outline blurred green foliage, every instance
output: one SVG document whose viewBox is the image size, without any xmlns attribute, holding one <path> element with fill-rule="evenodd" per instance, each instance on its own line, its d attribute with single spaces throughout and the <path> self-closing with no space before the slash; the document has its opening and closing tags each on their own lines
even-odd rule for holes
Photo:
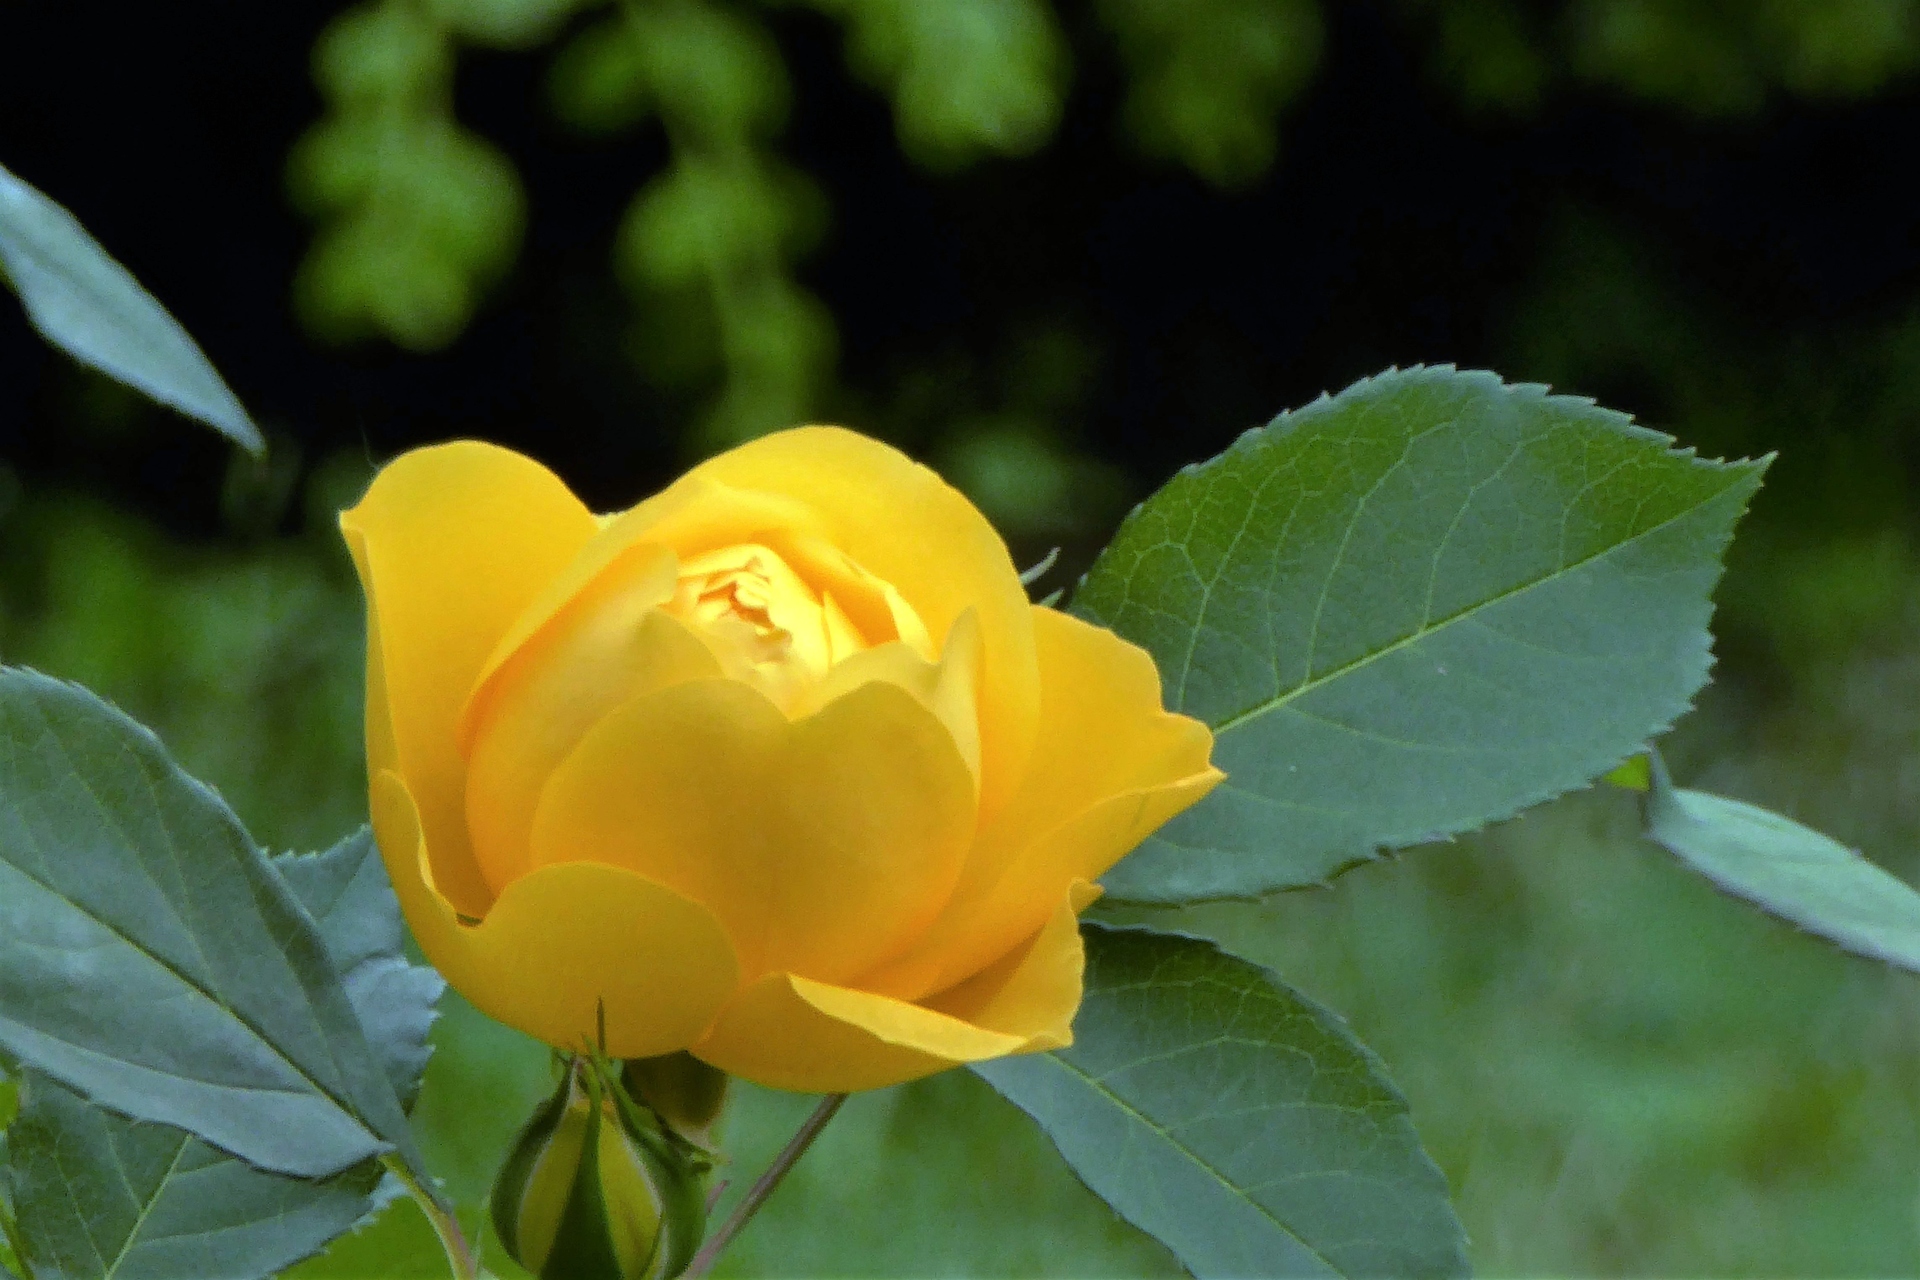
<svg viewBox="0 0 1920 1280">
<path fill-rule="evenodd" d="M 893 102 L 899 143 L 908 156 L 927 168 L 950 171 L 991 155 L 1024 156 L 1048 142 L 1060 119 L 1069 57 L 1046 0 L 951 0 L 938 4 L 902 3 L 898 0 L 803 0 L 846 24 L 848 64 L 864 81 L 886 92 Z"/>
<path fill-rule="evenodd" d="M 833 219 L 823 189 L 777 151 L 792 102 L 787 66 L 762 9 L 812 8 L 842 25 L 849 72 L 890 99 L 901 149 L 913 163 L 944 175 L 1046 146 L 1058 126 L 1073 67 L 1058 13 L 1049 0 L 572 0 L 364 0 L 332 21 L 314 49 L 314 74 L 329 107 L 289 157 L 292 197 L 317 229 L 293 288 L 298 311 L 312 334 L 333 343 L 382 338 L 414 351 L 438 350 L 456 339 L 514 264 L 527 214 L 524 189 L 509 158 L 454 119 L 452 86 L 464 45 L 550 53 L 548 109 L 583 138 L 658 128 L 668 145 L 664 168 L 633 174 L 637 189 L 608 246 L 611 269 L 634 303 L 627 348 L 640 375 L 688 409 L 685 451 L 695 456 L 849 404 L 838 378 L 836 321 L 797 273 Z M 1907 1 L 1575 0 L 1551 6 L 1512 0 L 1403 0 L 1402 10 L 1428 41 L 1435 73 L 1471 106 L 1532 112 L 1558 84 L 1604 84 L 1633 97 L 1707 116 L 1755 113 L 1777 92 L 1824 99 L 1866 96 L 1920 64 L 1920 10 Z M 1260 180 L 1275 163 L 1284 113 L 1313 80 L 1326 21 L 1316 0 L 1099 0 L 1091 12 L 1126 80 L 1117 128 L 1141 155 L 1180 165 L 1213 186 L 1234 190 Z M 982 477 L 1013 532 L 1043 538 L 1102 519 L 1108 487 L 1081 485 L 1086 464 L 1069 443 L 1024 431 L 1010 438 L 994 417 L 943 426 L 935 449 Z M 1033 483 L 1009 487 L 1009 444 L 1024 450 Z"/>
<path fill-rule="evenodd" d="M 1206 180 L 1221 187 L 1238 187 L 1262 177 L 1275 157 L 1278 112 L 1303 88 L 1317 61 L 1321 37 L 1319 10 L 1312 0 L 1195 0 L 1175 6 L 1153 0 L 1104 0 L 1097 11 L 1114 36 L 1131 81 L 1123 112 L 1126 130 L 1145 154 L 1181 163 Z"/>
<path fill-rule="evenodd" d="M 434 350 L 452 341 L 468 325 L 483 290 L 512 264 L 525 216 L 523 191 L 511 164 L 496 148 L 456 123 L 451 109 L 454 50 L 451 31 L 434 10 L 407 0 L 373 0 L 342 13 L 324 32 L 314 52 L 314 76 L 329 104 L 329 114 L 300 140 L 288 162 L 294 203 L 322 226 L 293 286 L 300 315 L 314 334 L 336 341 L 378 334 L 414 351 Z"/>
<path fill-rule="evenodd" d="M 1404 0 L 1405 7 L 1432 26 L 1435 68 L 1472 106 L 1525 112 L 1534 109 L 1556 79 L 1609 86 L 1628 95 L 1710 118 L 1758 113 L 1775 94 L 1842 100 L 1870 95 L 1920 64 L 1920 10 L 1906 0 L 1576 0 L 1552 7 L 1512 0 Z"/>
</svg>

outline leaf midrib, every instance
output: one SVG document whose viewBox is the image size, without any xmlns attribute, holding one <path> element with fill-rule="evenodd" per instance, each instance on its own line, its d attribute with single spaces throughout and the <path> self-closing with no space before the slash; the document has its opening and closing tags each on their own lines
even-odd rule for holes
<svg viewBox="0 0 1920 1280">
<path fill-rule="evenodd" d="M 216 990 L 210 990 L 111 921 L 106 920 L 12 858 L 4 860 L 10 868 L 82 918 L 89 920 L 222 1012 L 318 1096 L 326 1100 L 369 1136 L 376 1150 L 389 1146 L 350 1102 L 326 1087 Z M 70 743 L 41 707 L 35 706 L 42 735 L 65 760 L 69 773 L 86 794 L 101 817 L 133 849 L 140 845 L 111 806 L 95 790 L 91 780 L 74 759 Z M 111 747 L 125 756 L 147 792 L 177 871 L 179 845 L 146 758 L 115 734 Z M 174 1076 L 203 1086 L 296 1096 L 289 1091 Z M 179 920 L 209 973 L 214 967 L 206 960 L 199 936 L 186 919 Z M 322 1044 L 334 1068 L 345 1076 L 331 1037 L 322 1035 Z M 4 735 L 14 755 L 27 753 L 29 747 L 15 732 Z M 48 1036 L 59 1043 L 104 1059 L 109 1056 L 59 1037 Z M 311 1005 L 311 994 L 299 982 L 303 1001 Z M 36 849 L 45 857 L 45 849 L 36 843 Z"/>
<path fill-rule="evenodd" d="M 1598 551 L 1566 563 L 1545 574 L 1499 592 L 1320 675 L 1310 677 L 1294 687 L 1225 718 L 1211 727 L 1220 736 L 1264 715 L 1280 709 L 1300 697 L 1343 678 L 1383 658 L 1430 637 L 1471 616 L 1604 559 L 1698 513 L 1709 504 L 1725 496 L 1746 473 L 1740 470 L 1731 476 L 1727 484 L 1675 514 Z"/>
<path fill-rule="evenodd" d="M 153 952 L 110 922 L 100 918 L 9 858 L 5 865 L 84 918 L 94 923 L 123 942 L 131 949 L 224 1013 L 287 1067 L 319 1096 L 332 1103 L 379 1143 L 379 1139 L 352 1110 L 317 1081 L 296 1061 L 290 1057 L 239 1012 L 184 974 L 164 958 Z M 284 1090 L 175 1075 L 179 1079 L 202 1085 L 237 1091 L 296 1095 Z M 117 1062 L 127 1062 L 57 1036 L 41 1031 L 48 1039 L 94 1056 Z M 157 1070 L 128 1062 L 142 1070 Z"/>
<path fill-rule="evenodd" d="M 141 1229 L 164 1193 L 167 1185 L 177 1169 L 192 1139 L 185 1131 L 178 1131 L 180 1140 L 166 1170 L 154 1185 L 152 1193 L 143 1204 L 113 1260 L 105 1268 L 102 1280 L 113 1280 L 140 1236 Z M 108 1137 L 109 1144 L 113 1146 L 116 1164 L 120 1165 L 124 1182 L 126 1178 L 124 1163 L 120 1158 L 118 1147 Z"/>
</svg>

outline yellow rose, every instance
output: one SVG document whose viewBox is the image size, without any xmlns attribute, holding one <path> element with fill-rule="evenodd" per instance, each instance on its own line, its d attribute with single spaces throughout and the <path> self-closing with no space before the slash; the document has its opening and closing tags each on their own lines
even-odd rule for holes
<svg viewBox="0 0 1920 1280">
<path fill-rule="evenodd" d="M 557 1047 L 581 1048 L 604 1007 L 607 1052 L 629 1059 L 683 1050 L 755 1083 L 814 1092 L 875 1088 L 968 1062 L 1068 1045 L 1084 967 L 1076 914 L 1098 894 L 1091 880 L 1220 780 L 1205 725 L 1164 710 L 1152 659 L 1110 633 L 1029 601 L 1001 540 L 963 496 L 893 449 L 841 428 L 807 427 L 763 438 L 709 461 L 631 511 L 597 518 L 545 467 L 505 449 L 467 441 L 418 450 L 391 462 L 341 523 L 369 601 L 367 736 L 374 825 L 405 915 L 428 958 L 478 1008 Z"/>
</svg>

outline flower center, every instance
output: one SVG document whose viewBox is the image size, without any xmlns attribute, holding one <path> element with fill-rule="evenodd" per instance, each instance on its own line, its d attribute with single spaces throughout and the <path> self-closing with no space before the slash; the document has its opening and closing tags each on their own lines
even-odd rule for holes
<svg viewBox="0 0 1920 1280">
<path fill-rule="evenodd" d="M 871 642 L 829 592 L 813 588 L 777 553 L 763 545 L 748 542 L 697 555 L 682 562 L 674 594 L 663 608 L 689 625 L 715 655 L 727 676 L 753 683 L 784 709 L 847 655 L 871 647 Z"/>
</svg>

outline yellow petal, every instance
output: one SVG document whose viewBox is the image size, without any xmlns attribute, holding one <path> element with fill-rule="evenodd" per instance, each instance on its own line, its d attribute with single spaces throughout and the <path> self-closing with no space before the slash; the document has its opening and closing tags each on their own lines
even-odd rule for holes
<svg viewBox="0 0 1920 1280">
<path fill-rule="evenodd" d="M 1027 1047 L 1022 1037 L 997 1033 L 913 1004 L 787 974 L 770 974 L 747 986 L 725 1009 L 692 1053 L 717 1068 L 766 1087 L 812 1092 L 837 1092 L 877 1088 L 929 1075 L 957 1065 L 1004 1056 Z"/>
<path fill-rule="evenodd" d="M 490 684 L 489 697 L 478 721 L 469 766 L 467 812 L 475 853 L 483 873 L 497 891 L 531 866 L 531 832 L 540 796 L 548 778 L 594 724 L 619 705 L 645 693 L 683 683 L 720 677 L 720 667 L 709 648 L 679 620 L 646 604 L 647 594 L 633 591 L 579 612 L 575 625 L 550 627 L 529 642 Z M 671 570 L 672 555 L 660 552 Z"/>
<path fill-rule="evenodd" d="M 483 922 L 465 925 L 435 888 L 414 802 L 400 776 L 388 770 L 373 779 L 373 817 L 376 834 L 407 921 L 426 956 L 457 990 L 486 1014 L 561 1049 L 577 1049 L 593 1040 L 603 1010 L 608 1054 L 616 1058 L 650 1057 L 687 1048 L 700 1037 L 739 984 L 739 969 L 723 930 L 708 910 L 629 870 L 592 863 L 563 864 L 537 870 L 509 884 Z"/>
<path fill-rule="evenodd" d="M 532 842 L 536 865 L 588 859 L 630 869 L 707 906 L 725 925 L 749 978 L 776 969 L 837 982 L 898 952 L 936 915 L 954 884 L 972 832 L 972 780 L 943 724 L 906 691 L 886 683 L 866 684 L 805 719 L 791 722 L 759 692 L 740 682 L 716 680 L 683 684 L 629 701 L 595 725 L 554 772 L 536 812 Z"/>
<path fill-rule="evenodd" d="M 1101 893 L 1097 885 L 1075 880 L 1044 926 L 1033 938 L 965 982 L 924 1002 L 926 1006 L 980 1027 L 1025 1039 L 1025 1052 L 1055 1049 L 1072 1044 L 1072 1023 L 1082 998 L 1085 952 L 1077 917 Z"/>
<path fill-rule="evenodd" d="M 740 491 L 706 480 L 684 477 L 666 491 L 628 511 L 595 524 L 588 537 L 576 545 L 577 552 L 516 615 L 488 654 L 480 684 L 490 683 L 509 659 L 595 584 L 614 574 L 630 582 L 656 565 L 662 548 L 682 559 L 722 546 L 754 541 L 762 531 L 813 527 L 814 517 L 804 503 L 788 498 Z M 462 732 L 470 735 L 486 691 L 475 688 L 475 708 Z"/>
<path fill-rule="evenodd" d="M 907 643 L 898 641 L 855 652 L 830 668 L 825 678 L 806 691 L 792 709 L 794 716 L 808 715 L 866 683 L 878 680 L 905 689 L 937 716 L 946 727 L 975 780 L 976 792 L 981 766 L 977 689 L 981 642 L 977 612 L 968 609 L 955 623 L 937 662 L 926 660 Z"/>
<path fill-rule="evenodd" d="M 463 914 L 484 915 L 493 897 L 468 848 L 464 808 L 464 766 L 455 731 L 462 707 L 489 653 L 519 613 L 595 534 L 595 519 L 551 472 L 528 458 L 490 445 L 459 442 L 406 453 L 383 468 L 360 503 L 339 518 L 369 601 L 369 757 L 375 768 L 393 767 L 406 779 L 418 802 L 441 889 Z"/>
<path fill-rule="evenodd" d="M 689 475 L 805 502 L 819 515 L 823 539 L 864 569 L 898 589 L 931 636 L 945 636 L 968 607 L 978 609 L 983 645 L 980 685 L 983 814 L 991 816 L 1008 800 L 1024 773 L 1040 714 L 1040 688 L 1029 602 L 1003 542 L 975 507 L 933 473 L 887 445 L 836 427 L 802 427 L 763 437 L 705 462 Z"/>
<path fill-rule="evenodd" d="M 1207 762 L 1213 738 L 1203 723 L 1162 709 L 1159 677 L 1149 655 L 1111 633 L 1054 610 L 1034 607 L 1034 621 L 1044 685 L 1041 735 L 1022 789 L 977 839 L 950 904 L 924 937 L 900 960 L 860 977 L 859 986 L 913 999 L 948 988 L 989 964 L 1041 927 L 1073 881 L 1097 878 L 1173 815 L 1198 801 L 1224 776 Z"/>
<path fill-rule="evenodd" d="M 812 534 L 791 530 L 768 531 L 766 544 L 825 595 L 836 599 L 848 621 L 875 644 L 896 639 L 924 659 L 932 660 L 936 652 L 924 620 L 894 585 L 884 581 L 853 560 L 845 551 Z"/>
</svg>

